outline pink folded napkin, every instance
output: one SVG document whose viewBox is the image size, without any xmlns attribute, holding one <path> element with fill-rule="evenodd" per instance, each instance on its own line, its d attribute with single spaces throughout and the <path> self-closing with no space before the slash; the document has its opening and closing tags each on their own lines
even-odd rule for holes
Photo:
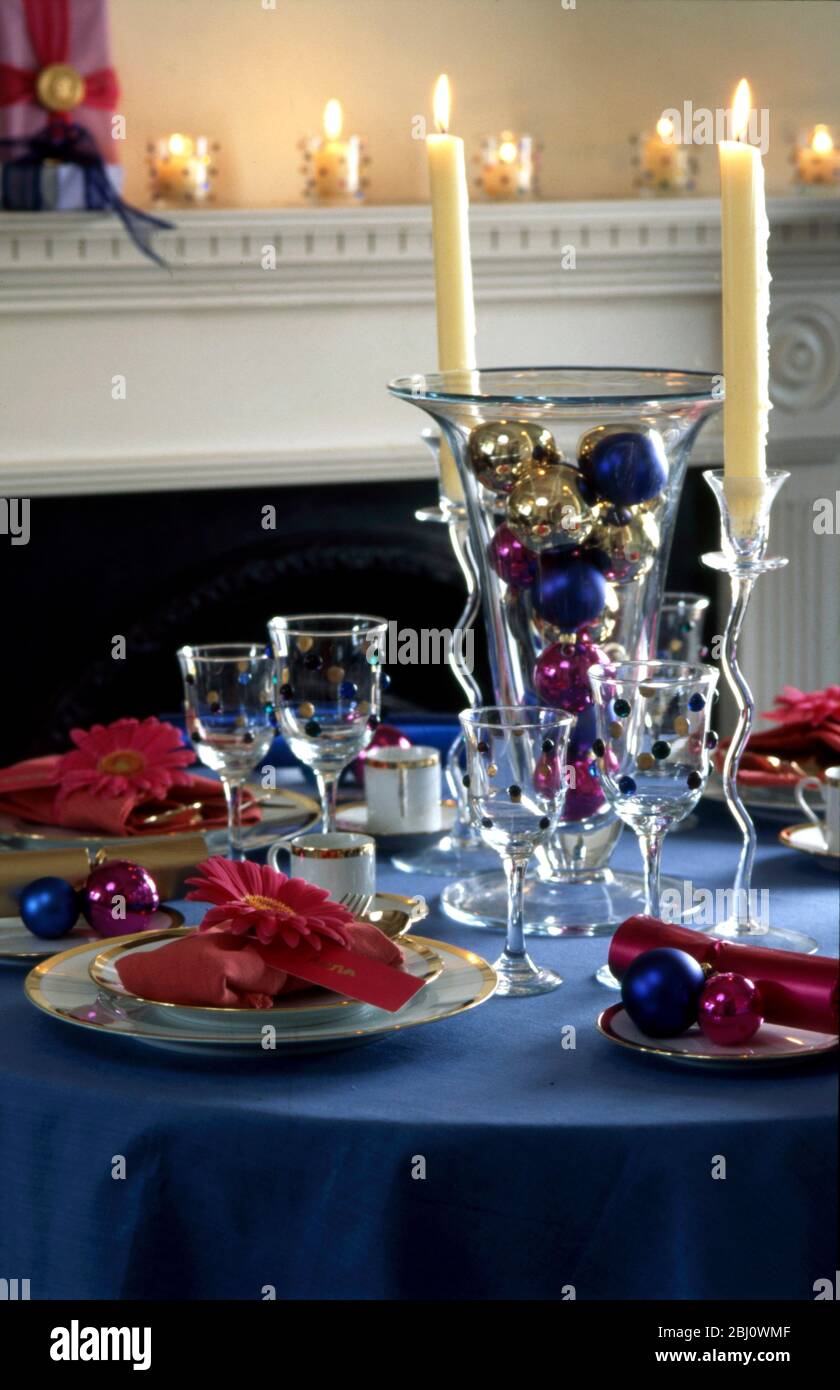
<svg viewBox="0 0 840 1390">
<path fill-rule="evenodd" d="M 752 734 L 745 749 L 738 775 L 738 782 L 746 787 L 793 788 L 804 774 L 821 776 L 823 768 L 840 763 L 840 686 L 834 685 L 818 691 L 804 692 L 787 685 L 777 697 L 774 709 L 761 716 L 774 722 L 775 727 Z M 715 765 L 721 772 L 729 740 L 723 740 L 715 754 Z"/>
<path fill-rule="evenodd" d="M 259 941 L 219 929 L 191 934 L 151 951 L 133 951 L 117 962 L 117 971 L 124 986 L 134 995 L 163 1003 L 264 1009 L 273 1007 L 277 996 L 312 988 L 308 983 L 265 963 Z M 399 947 L 374 925 L 360 922 L 347 926 L 348 946 L 359 954 L 387 965 L 400 966 L 404 960 Z"/>
</svg>

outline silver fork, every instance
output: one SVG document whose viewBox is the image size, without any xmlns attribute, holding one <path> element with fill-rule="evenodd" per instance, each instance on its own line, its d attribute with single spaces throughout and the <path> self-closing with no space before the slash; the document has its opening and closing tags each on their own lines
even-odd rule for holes
<svg viewBox="0 0 840 1390">
<path fill-rule="evenodd" d="M 343 906 L 356 918 L 366 915 L 373 901 L 374 895 L 348 892 L 343 895 L 338 901 Z"/>
</svg>

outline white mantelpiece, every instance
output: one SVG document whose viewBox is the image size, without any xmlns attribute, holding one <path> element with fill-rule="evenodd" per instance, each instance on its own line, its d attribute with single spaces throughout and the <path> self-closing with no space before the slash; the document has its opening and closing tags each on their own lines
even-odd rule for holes
<svg viewBox="0 0 840 1390">
<path fill-rule="evenodd" d="M 420 417 L 386 396 L 387 378 L 433 367 L 435 346 L 428 208 L 417 206 L 330 210 L 218 211 L 175 214 L 177 229 L 156 239 L 171 272 L 157 270 L 132 249 L 116 220 L 96 214 L 7 214 L 0 216 L 0 355 L 2 403 L 0 491 L 10 496 L 428 477 L 430 464 L 417 440 Z M 628 364 L 713 369 L 719 366 L 719 210 L 715 200 L 479 205 L 471 211 L 481 361 L 488 364 L 559 362 Z M 813 463 L 828 462 L 837 446 L 840 369 L 840 200 L 793 198 L 772 202 L 774 462 L 805 456 Z M 719 445 L 710 429 L 695 458 L 716 459 Z M 112 380 L 125 377 L 125 399 L 112 399 Z M 277 268 L 263 269 L 268 247 Z"/>
</svg>

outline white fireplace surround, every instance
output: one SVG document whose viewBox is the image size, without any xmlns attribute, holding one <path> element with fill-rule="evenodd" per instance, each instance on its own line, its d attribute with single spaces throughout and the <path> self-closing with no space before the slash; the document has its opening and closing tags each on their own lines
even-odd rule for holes
<svg viewBox="0 0 840 1390">
<path fill-rule="evenodd" d="M 2 214 L 0 227 L 0 497 L 29 497 L 257 486 L 272 492 L 285 483 L 319 484 L 432 477 L 430 461 L 418 439 L 421 414 L 388 397 L 384 384 L 392 376 L 434 369 L 435 343 L 429 212 L 425 205 L 178 213 L 156 244 L 171 270 L 158 270 L 134 251 L 116 220 L 99 214 Z M 719 208 L 716 199 L 478 205 L 470 211 L 481 365 L 550 363 L 661 366 L 714 370 L 721 367 Z M 811 687 L 837 679 L 840 536 L 813 533 L 813 502 L 836 494 L 840 439 L 840 199 L 801 196 L 771 201 L 771 462 L 793 472 L 778 504 L 773 543 L 791 556 L 790 569 L 759 584 L 745 645 L 760 702 L 787 680 Z M 693 463 L 720 463 L 718 421 L 702 432 Z M 262 268 L 269 247 L 276 269 Z"/>
</svg>

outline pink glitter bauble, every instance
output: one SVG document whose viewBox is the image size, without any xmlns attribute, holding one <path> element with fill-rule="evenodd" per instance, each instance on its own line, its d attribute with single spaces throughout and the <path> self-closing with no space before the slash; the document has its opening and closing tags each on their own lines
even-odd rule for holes
<svg viewBox="0 0 840 1390">
<path fill-rule="evenodd" d="M 351 765 L 351 776 L 358 787 L 364 787 L 364 763 L 366 754 L 377 748 L 407 748 L 411 746 L 411 741 L 404 733 L 394 726 L 386 724 L 380 724 L 376 729 L 367 748 L 361 752 Z"/>
<path fill-rule="evenodd" d="M 506 525 L 501 525 L 488 545 L 488 556 L 491 566 L 503 581 L 520 589 L 527 589 L 533 584 L 537 569 L 537 559 L 533 552 L 529 551 Z"/>
<path fill-rule="evenodd" d="M 156 924 L 151 919 L 159 907 L 160 895 L 154 879 L 148 871 L 136 863 L 118 860 L 102 864 L 91 871 L 81 891 L 82 913 L 94 932 L 101 937 L 117 936 L 144 930 Z"/>
<path fill-rule="evenodd" d="M 574 785 L 570 778 L 563 809 L 563 821 L 583 820 L 594 814 L 605 803 L 605 796 L 597 776 L 591 776 L 592 755 L 587 753 L 575 759 L 569 766 L 574 772 Z"/>
<path fill-rule="evenodd" d="M 709 1040 L 719 1045 L 732 1046 L 743 1044 L 753 1037 L 764 1021 L 763 1008 L 759 989 L 753 981 L 737 973 L 726 972 L 711 975 L 704 986 L 700 996 L 698 1018 L 700 1029 Z"/>
<path fill-rule="evenodd" d="M 594 644 L 588 641 L 579 641 L 575 643 L 555 643 L 545 649 L 537 659 L 533 674 L 534 688 L 541 701 L 548 706 L 565 710 L 571 713 L 580 713 L 592 703 L 592 696 L 588 677 L 589 667 L 607 661 L 606 655 Z"/>
</svg>

